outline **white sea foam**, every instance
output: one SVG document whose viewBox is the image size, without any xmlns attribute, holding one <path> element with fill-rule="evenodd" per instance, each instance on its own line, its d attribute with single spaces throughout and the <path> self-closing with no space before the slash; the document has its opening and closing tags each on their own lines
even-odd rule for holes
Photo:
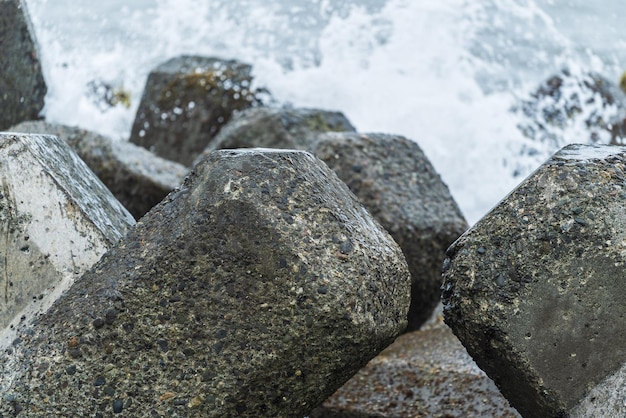
<svg viewBox="0 0 626 418">
<path fill-rule="evenodd" d="M 516 127 L 520 117 L 508 112 L 517 95 L 522 96 L 565 65 L 587 68 L 616 78 L 626 42 L 616 37 L 612 53 L 593 49 L 599 42 L 585 44 L 585 38 L 572 39 L 563 0 L 487 0 L 479 2 L 463 0 L 347 0 L 339 2 L 324 0 L 154 0 L 93 2 L 85 0 L 28 0 L 29 7 L 40 44 L 49 91 L 44 112 L 49 121 L 78 125 L 122 140 L 127 138 L 148 72 L 159 63 L 179 54 L 197 54 L 239 59 L 253 64 L 257 85 L 268 87 L 278 101 L 295 105 L 342 110 L 361 132 L 398 133 L 418 142 L 447 183 L 470 223 L 474 223 L 526 175 L 556 150 L 544 144 L 533 144 L 537 152 L 530 156 L 521 152 L 528 143 Z M 93 80 L 130 91 L 132 104 L 129 109 L 120 106 L 104 111 L 89 94 L 88 84 Z M 607 33 L 618 27 L 601 5 L 593 6 L 584 6 L 602 15 L 609 24 L 597 28 Z M 575 1 L 578 15 L 591 13 Z"/>
</svg>

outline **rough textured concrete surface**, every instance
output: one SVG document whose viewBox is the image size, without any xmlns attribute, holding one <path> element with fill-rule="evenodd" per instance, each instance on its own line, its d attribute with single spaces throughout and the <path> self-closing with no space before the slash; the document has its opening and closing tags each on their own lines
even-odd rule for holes
<svg viewBox="0 0 626 418">
<path fill-rule="evenodd" d="M 449 328 L 441 324 L 435 326 L 402 335 L 389 347 L 371 361 L 321 406 L 309 414 L 309 418 L 375 418 L 379 417 L 390 418 L 457 418 L 514 418 L 520 416 L 500 393 L 495 385 L 474 362 Z"/>
<path fill-rule="evenodd" d="M 55 135 L 66 141 L 89 167 L 133 216 L 138 219 L 146 213 L 157 204 L 173 189 L 181 185 L 188 171 L 185 166 L 156 156 L 143 148 L 126 141 L 116 141 L 101 135 L 80 128 L 48 123 L 41 121 L 27 121 L 11 128 L 14 132 L 49 134 Z"/>
<path fill-rule="evenodd" d="M 328 132 L 352 132 L 356 130 L 341 112 L 316 109 L 259 107 L 237 112 L 231 120 L 209 144 L 198 161 L 213 150 L 220 149 L 251 148 L 255 147 L 268 148 L 297 149 L 305 150 L 309 148 L 319 135 Z"/>
<path fill-rule="evenodd" d="M 407 330 L 416 330 L 425 322 L 440 299 L 441 269 L 447 247 L 467 229 L 468 225 L 448 189 L 425 155 L 416 143 L 400 136 L 378 134 L 330 133 L 319 137 L 309 150 L 334 170 L 370 212 L 391 235 L 403 250 L 412 276 L 412 297 Z"/>
<path fill-rule="evenodd" d="M 394 340 L 406 324 L 410 283 L 409 272 L 400 249 L 328 167 L 307 152 L 251 150 L 245 151 L 216 151 L 197 167 L 182 186 L 140 220 L 129 234 L 71 287 L 40 320 L 19 330 L 19 340 L 0 357 L 0 392 L 4 395 L 0 413 L 9 416 L 19 410 L 22 416 L 110 416 L 117 411 L 127 416 L 210 417 L 302 417 L 337 389 L 362 366 Z"/>
<path fill-rule="evenodd" d="M 164 158 L 189 166 L 230 118 L 234 111 L 248 108 L 259 103 L 257 96 L 260 92 L 251 90 L 251 66 L 237 61 L 194 56 L 181 56 L 163 63 L 150 73 L 145 88 L 132 129 L 130 141 L 146 148 Z"/>
<path fill-rule="evenodd" d="M 26 120 L 37 119 L 44 104 L 44 97 L 47 91 L 40 64 L 38 48 L 24 0 L 0 0 L 0 131 L 14 124 Z"/>
<path fill-rule="evenodd" d="M 605 416 L 626 416 L 624 396 L 612 396 L 625 391 L 624 369 L 626 362 L 626 327 L 624 321 L 626 315 L 624 269 L 626 261 L 626 147 L 570 145 L 557 153 L 508 196 L 449 249 L 449 259 L 445 263 L 443 301 L 446 320 L 481 368 L 497 383 L 503 393 L 521 414 L 528 417 Z M 584 414 L 580 415 L 579 403 L 584 404 Z M 595 395 L 601 387 L 604 396 Z"/>
<path fill-rule="evenodd" d="M 12 134 L 0 133 L 0 340 L 10 338 L 11 327 L 7 327 L 15 316 L 13 329 L 22 316 L 32 317 L 35 313 L 46 308 L 59 292 L 87 270 L 114 244 L 125 234 L 134 221 L 128 213 L 68 146 L 56 137 L 48 136 Z"/>
</svg>

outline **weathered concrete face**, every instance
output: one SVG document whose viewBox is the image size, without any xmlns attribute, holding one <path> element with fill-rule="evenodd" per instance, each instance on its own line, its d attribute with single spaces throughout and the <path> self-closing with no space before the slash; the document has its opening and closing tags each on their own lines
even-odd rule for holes
<svg viewBox="0 0 626 418">
<path fill-rule="evenodd" d="M 319 136 L 309 150 L 328 165 L 344 182 L 401 247 L 407 260 L 412 277 L 412 291 L 407 330 L 416 330 L 426 321 L 440 300 L 441 268 L 446 248 L 464 232 L 468 226 L 449 190 L 417 144 L 403 137 L 383 134 L 331 133 Z"/>
<path fill-rule="evenodd" d="M 250 65 L 231 60 L 193 56 L 182 56 L 170 60 L 162 64 L 150 73 L 132 129 L 130 141 L 146 148 L 164 158 L 189 166 L 231 117 L 234 111 L 248 108 L 259 103 L 256 92 L 251 90 L 252 77 Z"/>
<path fill-rule="evenodd" d="M 141 217 L 157 204 L 172 190 L 181 185 L 184 178 L 188 172 L 187 168 L 180 164 L 156 156 L 145 149 L 126 141 L 117 141 L 80 128 L 48 123 L 41 121 L 27 121 L 11 128 L 13 132 L 35 133 L 56 135 L 67 142 L 72 148 L 107 187 L 126 209 L 137 219 Z"/>
<path fill-rule="evenodd" d="M 586 399 L 602 382 L 624 367 L 626 360 L 625 303 L 626 282 L 622 280 L 626 256 L 626 148 L 613 146 L 592 146 L 572 145 L 563 149 L 526 180 L 449 249 L 443 296 L 446 321 L 481 367 L 493 378 L 510 401 L 524 416 L 541 417 L 575 416 L 574 409 L 581 400 L 587 403 L 587 416 L 603 416 L 602 409 L 617 411 L 613 416 L 624 416 L 626 412 L 622 397 Z M 624 386 L 623 376 L 618 385 L 607 383 L 608 387 Z"/>
<path fill-rule="evenodd" d="M 448 327 L 440 325 L 434 327 L 404 334 L 391 345 L 371 361 L 309 416 L 311 418 L 334 418 L 377 417 L 386 418 L 409 417 L 481 417 L 520 418 L 518 414 L 500 393 L 495 385 L 473 361 L 464 348 Z"/>
<path fill-rule="evenodd" d="M 253 148 L 252 147 L 308 150 L 319 135 L 329 132 L 352 132 L 356 130 L 341 112 L 315 109 L 258 107 L 245 110 L 237 113 L 233 118 L 216 136 L 209 144 L 198 160 L 212 151 L 220 149 Z"/>
<path fill-rule="evenodd" d="M 304 416 L 396 337 L 406 324 L 410 282 L 408 270 L 400 249 L 326 165 L 305 152 L 249 150 L 214 152 L 194 170 L 180 190 L 172 193 L 140 221 L 133 230 L 60 299 L 41 320 L 20 330 L 20 343 L 0 359 L 0 379 L 0 390 L 9 401 L 0 403 L 0 415 L 20 408 L 26 416 L 68 414 L 89 416 L 122 410 L 127 416 Z"/>
<path fill-rule="evenodd" d="M 0 296 L 0 338 L 10 333 L 2 331 L 17 314 L 31 317 L 36 312 L 49 306 L 56 295 L 94 264 L 134 223 L 131 217 L 65 142 L 55 137 L 49 136 L 10 134 L 0 134 Z M 22 310 L 29 307 L 28 316 Z"/>
<path fill-rule="evenodd" d="M 37 119 L 44 104 L 44 97 L 47 91 L 41 69 L 37 44 L 26 7 L 25 0 L 0 0 L 0 130 L 5 129 L 16 123 L 26 120 Z"/>
</svg>

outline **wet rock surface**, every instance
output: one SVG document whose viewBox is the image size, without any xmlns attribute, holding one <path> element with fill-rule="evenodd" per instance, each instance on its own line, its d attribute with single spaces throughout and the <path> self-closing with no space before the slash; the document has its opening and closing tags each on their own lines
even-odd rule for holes
<svg viewBox="0 0 626 418">
<path fill-rule="evenodd" d="M 27 121 L 11 128 L 14 132 L 38 133 L 55 135 L 66 141 L 89 167 L 133 216 L 137 220 L 157 204 L 173 189 L 181 185 L 184 178 L 188 172 L 187 168 L 180 164 L 160 158 L 143 148 L 126 141 L 116 141 L 101 135 L 80 128 L 48 123 L 41 121 Z"/>
<path fill-rule="evenodd" d="M 423 417 L 430 418 L 475 417 L 512 418 L 520 416 L 500 393 L 495 385 L 474 362 L 449 328 L 441 323 L 427 328 L 402 335 L 394 343 L 373 359 L 351 379 L 319 407 L 310 414 L 308 418 L 383 418 Z"/>
<path fill-rule="evenodd" d="M 0 5 L 0 68 L 3 68 L 0 72 L 0 131 L 24 120 L 37 119 L 44 104 L 44 97 L 47 91 L 41 68 L 38 48 L 26 6 L 25 0 L 1 0 Z"/>
<path fill-rule="evenodd" d="M 260 104 L 264 92 L 252 89 L 251 66 L 234 60 L 195 56 L 180 56 L 172 59 L 158 66 L 149 75 L 131 132 L 130 141 L 150 150 L 161 157 L 189 166 L 231 117 L 234 111 L 248 108 Z"/>
<path fill-rule="evenodd" d="M 194 169 L 180 190 L 174 192 L 138 222 L 133 230 L 58 300 L 44 317 L 18 331 L 19 342 L 6 349 L 0 359 L 0 391 L 3 395 L 0 415 L 41 416 L 68 415 L 81 416 L 108 415 L 119 412 L 128 416 L 303 416 L 330 395 L 371 358 L 392 342 L 405 326 L 409 300 L 410 275 L 401 251 L 330 169 L 306 152 L 216 151 Z"/>
<path fill-rule="evenodd" d="M 10 337 L 11 330 L 21 319 L 31 319 L 34 314 L 48 307 L 61 290 L 68 286 L 88 269 L 125 234 L 135 221 L 64 141 L 52 136 L 9 134 L 0 134 L 0 341 Z M 16 315 L 15 321 L 7 328 Z"/>
<path fill-rule="evenodd" d="M 467 229 L 468 225 L 448 189 L 425 155 L 416 143 L 400 136 L 381 134 L 329 133 L 318 137 L 309 150 L 327 164 L 348 186 L 370 212 L 390 234 L 403 250 L 412 276 L 411 307 L 409 311 L 407 330 L 417 330 L 431 314 L 440 299 L 441 269 L 447 247 Z"/>
<path fill-rule="evenodd" d="M 251 148 L 255 147 L 266 148 L 299 149 L 304 150 L 308 149 L 320 134 L 331 132 L 355 132 L 354 128 L 349 121 L 341 112 L 317 109 L 257 107 L 236 113 L 233 118 L 208 145 L 200 158 L 217 149 Z"/>
<path fill-rule="evenodd" d="M 623 393 L 626 334 L 623 320 L 626 310 L 623 300 L 626 285 L 621 279 L 626 259 L 626 173 L 626 147 L 571 145 L 558 152 L 454 244 L 450 249 L 446 266 L 443 298 L 446 321 L 479 365 L 494 380 L 511 403 L 524 417 L 595 416 L 625 416 L 626 409 L 619 394 Z"/>
</svg>

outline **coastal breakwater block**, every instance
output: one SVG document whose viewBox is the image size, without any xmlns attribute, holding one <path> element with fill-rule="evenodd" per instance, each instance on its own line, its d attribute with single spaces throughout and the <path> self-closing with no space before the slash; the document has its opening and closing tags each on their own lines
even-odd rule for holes
<svg viewBox="0 0 626 418">
<path fill-rule="evenodd" d="M 250 148 L 258 147 L 265 148 L 297 149 L 304 150 L 308 149 L 320 134 L 331 132 L 352 132 L 356 130 L 349 121 L 341 112 L 315 109 L 285 107 L 281 108 L 257 107 L 238 112 L 220 131 L 208 145 L 200 158 L 214 150 L 221 149 Z"/>
<path fill-rule="evenodd" d="M 24 0 L 0 0 L 0 69 L 0 131 L 24 120 L 37 119 L 44 104 L 44 97 L 47 91 L 41 68 L 37 43 Z"/>
<path fill-rule="evenodd" d="M 626 261 L 626 147 L 570 145 L 559 151 L 449 248 L 449 259 L 445 263 L 443 300 L 445 319 L 479 365 L 494 380 L 511 403 L 524 417 L 561 417 L 626 416 L 625 394 L 626 382 L 626 327 L 624 321 L 626 315 L 624 269 Z"/>
<path fill-rule="evenodd" d="M 4 336 L 6 328 L 14 317 L 19 321 L 22 315 L 29 317 L 48 306 L 57 294 L 90 267 L 114 244 L 123 236 L 134 222 L 132 218 L 65 142 L 53 136 L 27 135 L 2 133 L 0 139 L 0 336 Z M 23 312 L 28 307 L 28 314 Z"/>
<path fill-rule="evenodd" d="M 309 414 L 309 418 L 362 418 L 433 417 L 460 418 L 475 417 L 520 418 L 519 414 L 512 408 L 494 384 L 476 364 L 449 328 L 441 324 L 427 329 L 404 334 L 371 361 L 319 407 Z"/>
<path fill-rule="evenodd" d="M 260 103 L 261 92 L 252 90 L 251 66 L 238 61 L 196 56 L 180 56 L 172 59 L 158 66 L 149 75 L 131 132 L 130 141 L 147 149 L 164 158 L 189 166 L 231 117 L 234 111 L 245 109 Z"/>
<path fill-rule="evenodd" d="M 79 128 L 56 124 L 52 124 L 41 121 L 27 121 L 11 128 L 12 132 L 20 132 L 56 135 L 67 142 L 80 157 L 107 187 L 119 202 L 137 219 L 141 217 L 162 200 L 170 191 L 181 185 L 188 171 L 183 165 L 163 159 L 136 145 L 126 141 L 116 141 L 104 136 Z"/>
<path fill-rule="evenodd" d="M 35 323 L 18 329 L 19 339 L 0 359 L 0 393 L 4 395 L 0 413 L 9 416 L 19 410 L 26 416 L 124 414 L 128 416 L 192 416 L 213 417 L 304 416 L 338 388 L 364 364 L 394 340 L 406 324 L 411 279 L 401 249 L 363 207 L 331 170 L 310 154 L 302 151 L 215 151 L 194 169 L 180 190 L 172 193 L 138 222 L 136 226 Z"/>
<path fill-rule="evenodd" d="M 468 227 L 467 223 L 445 184 L 419 146 L 414 142 L 400 136 L 381 134 L 330 133 L 320 136 L 309 150 L 326 163 L 347 185 L 374 217 L 390 234 L 403 250 L 412 276 L 411 306 L 408 316 L 408 331 L 418 329 L 429 318 L 440 299 L 442 279 L 441 266 L 445 258 L 445 251 Z"/>
</svg>

